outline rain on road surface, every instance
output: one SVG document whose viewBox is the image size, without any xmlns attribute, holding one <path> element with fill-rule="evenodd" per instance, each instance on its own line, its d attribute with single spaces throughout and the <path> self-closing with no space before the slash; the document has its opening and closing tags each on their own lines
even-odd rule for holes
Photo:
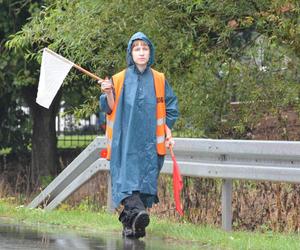
<svg viewBox="0 0 300 250">
<path fill-rule="evenodd" d="M 61 228 L 56 229 L 45 225 L 40 225 L 37 227 L 32 227 L 22 224 L 17 225 L 8 223 L 4 221 L 0 220 L 0 250 L 41 250 L 39 249 L 55 250 L 59 249 L 66 250 L 80 250 L 78 249 L 96 250 L 100 249 L 107 250 L 149 250 L 151 249 L 156 250 L 197 249 L 212 249 L 205 246 L 199 246 L 199 244 L 194 243 L 180 242 L 168 239 L 167 241 L 160 238 L 148 236 L 141 240 L 122 239 L 121 233 L 112 232 L 114 233 L 94 233 L 87 235 L 73 232 L 65 229 L 65 231 Z M 48 232 L 44 231 L 47 226 Z"/>
</svg>

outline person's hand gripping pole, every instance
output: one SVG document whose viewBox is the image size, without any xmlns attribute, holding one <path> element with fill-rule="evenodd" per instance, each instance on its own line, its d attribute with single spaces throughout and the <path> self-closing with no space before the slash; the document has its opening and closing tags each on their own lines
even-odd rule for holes
<svg viewBox="0 0 300 250">
<path fill-rule="evenodd" d="M 166 133 L 165 144 L 166 148 L 170 149 L 169 148 L 171 147 L 169 146 L 174 147 L 175 143 L 175 142 L 172 136 L 171 130 L 166 124 L 165 127 L 165 135 Z"/>
<path fill-rule="evenodd" d="M 112 80 L 107 77 L 103 80 L 101 78 L 98 82 L 101 86 L 101 91 L 107 95 L 107 101 L 109 106 L 111 110 L 113 110 L 115 102 L 114 101 L 114 97 L 113 92 L 114 86 Z"/>
<path fill-rule="evenodd" d="M 113 89 L 113 85 L 112 80 L 107 77 L 103 80 L 102 79 L 97 82 L 101 85 L 101 91 L 107 94 L 108 94 L 112 93 Z"/>
</svg>

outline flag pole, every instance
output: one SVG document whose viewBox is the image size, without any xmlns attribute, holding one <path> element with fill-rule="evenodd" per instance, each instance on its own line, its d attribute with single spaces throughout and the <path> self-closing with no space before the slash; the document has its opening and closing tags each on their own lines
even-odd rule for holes
<svg viewBox="0 0 300 250">
<path fill-rule="evenodd" d="M 98 81 L 100 81 L 98 80 L 102 81 L 104 80 L 94 74 L 90 72 L 76 64 L 73 65 L 73 66 L 80 71 L 84 73 L 94 79 Z"/>
</svg>

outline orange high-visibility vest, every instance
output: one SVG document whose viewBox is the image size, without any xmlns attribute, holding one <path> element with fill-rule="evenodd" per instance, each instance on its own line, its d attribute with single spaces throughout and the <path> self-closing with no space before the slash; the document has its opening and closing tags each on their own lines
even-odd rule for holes
<svg viewBox="0 0 300 250">
<path fill-rule="evenodd" d="M 166 116 L 165 93 L 165 78 L 164 74 L 152 69 L 151 69 L 153 74 L 157 104 L 156 109 L 156 116 L 157 120 L 156 129 L 156 138 L 157 143 L 156 145 L 158 155 L 166 155 L 165 140 L 165 132 Z M 113 127 L 115 119 L 116 112 L 120 96 L 122 89 L 124 83 L 126 70 L 123 70 L 112 77 L 114 85 L 115 93 L 115 103 L 111 114 L 107 114 L 106 118 L 107 122 L 106 127 L 107 149 L 107 159 L 110 160 L 111 152 L 111 147 L 113 135 Z"/>
</svg>

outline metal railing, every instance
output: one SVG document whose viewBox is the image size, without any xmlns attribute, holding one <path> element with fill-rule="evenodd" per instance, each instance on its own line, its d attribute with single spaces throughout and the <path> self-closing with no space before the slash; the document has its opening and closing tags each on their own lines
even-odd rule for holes
<svg viewBox="0 0 300 250">
<path fill-rule="evenodd" d="M 199 177 L 218 178 L 222 178 L 222 228 L 228 231 L 232 229 L 232 179 L 261 180 L 300 183 L 300 142 L 276 141 L 229 140 L 198 139 L 186 138 L 175 138 L 176 144 L 174 150 L 180 170 L 182 175 Z M 109 162 L 104 159 L 99 158 L 99 151 L 105 147 L 105 137 L 98 137 L 58 176 L 30 203 L 28 207 L 34 208 L 44 203 L 45 210 L 50 210 L 56 207 L 77 189 L 86 182 L 99 171 L 105 170 L 109 170 Z M 168 154 L 161 172 L 167 174 L 171 174 L 173 165 Z M 110 211 L 112 210 L 111 191 L 110 177 L 108 183 L 108 193 L 107 206 Z"/>
</svg>

